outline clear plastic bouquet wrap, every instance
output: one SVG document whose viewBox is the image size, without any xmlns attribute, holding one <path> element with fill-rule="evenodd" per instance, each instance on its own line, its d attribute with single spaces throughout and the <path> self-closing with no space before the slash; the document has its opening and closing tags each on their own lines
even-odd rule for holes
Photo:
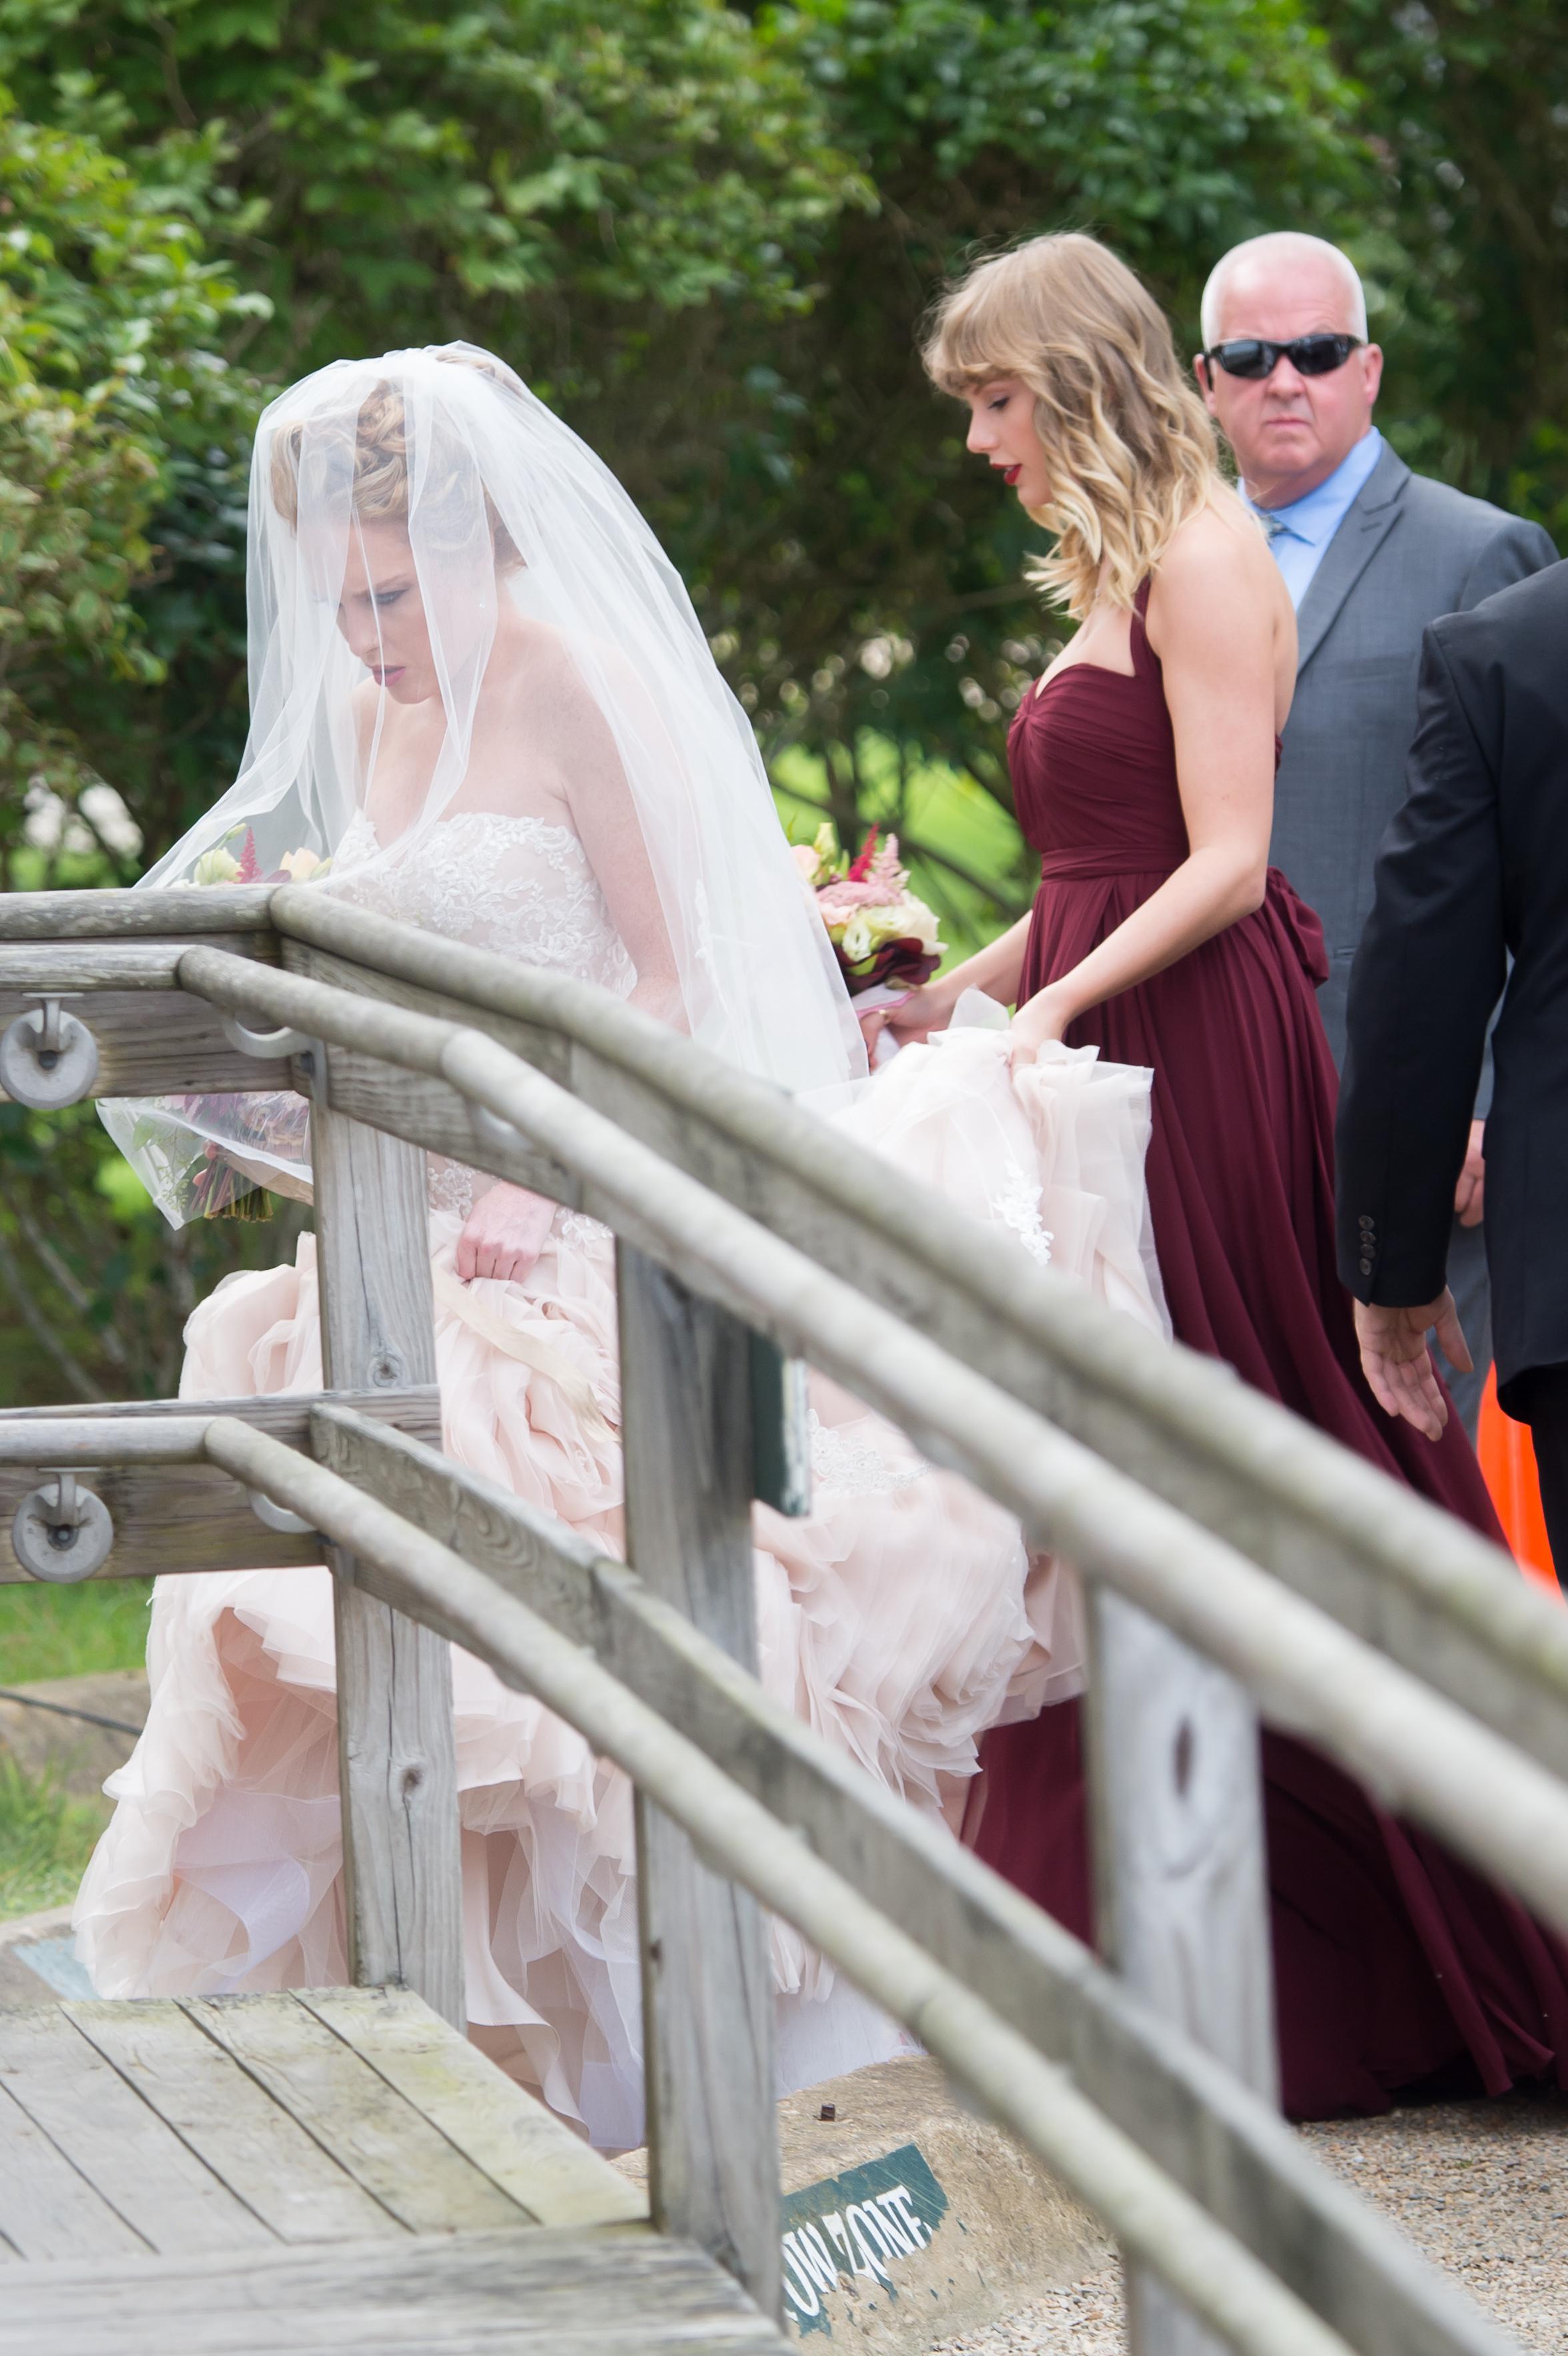
<svg viewBox="0 0 1568 2356">
<path fill-rule="evenodd" d="M 159 1205 L 180 1224 L 200 1217 L 266 1218 L 274 1208 L 268 1178 L 308 1160 L 309 1103 L 293 1091 L 266 1091 L 254 1094 L 191 1095 L 138 1104 L 130 1141 L 133 1150 L 146 1156 Z M 305 848 L 286 854 L 274 871 L 263 873 L 252 828 L 242 825 L 197 860 L 188 884 L 196 887 L 312 881 L 326 875 L 331 862 Z"/>
</svg>

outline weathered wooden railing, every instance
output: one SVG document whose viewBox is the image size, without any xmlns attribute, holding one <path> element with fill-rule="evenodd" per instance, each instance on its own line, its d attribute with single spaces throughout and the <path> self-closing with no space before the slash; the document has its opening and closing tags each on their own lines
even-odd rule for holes
<svg viewBox="0 0 1568 2356">
<path fill-rule="evenodd" d="M 113 1575 L 328 1559 L 336 1574 L 348 1917 L 356 1976 L 407 1982 L 462 2019 L 448 1638 L 559 1710 L 637 1783 L 650 2134 L 657 2220 L 719 2253 L 770 2310 L 780 2297 L 769 2003 L 760 1902 L 793 1922 L 1070 2182 L 1117 2233 L 1133 2268 L 1135 2340 L 1158 2356 L 1211 2346 L 1402 2356 L 1502 2349 L 1498 2334 L 1309 2158 L 1275 2112 L 1255 1712 L 1308 1737 L 1568 1931 L 1568 1620 L 1478 1539 L 1212 1365 L 1117 1320 L 800 1109 L 603 995 L 292 888 L 42 895 L 0 904 L 0 1077 L 26 1100 L 277 1087 L 281 1062 L 311 1101 L 328 1392 L 317 1397 L 0 1417 L 0 1496 L 18 1511 L 17 1544 L 47 1575 Z M 1096 1659 L 1089 1722 L 1103 1963 L 768 1698 L 751 1675 L 750 1499 L 799 1502 L 800 1441 L 775 1352 L 823 1367 L 1018 1515 L 1032 1543 L 1063 1553 L 1089 1580 Z M 422 1148 L 519 1181 L 603 1220 L 618 1236 L 629 1568 L 437 1454 Z"/>
</svg>

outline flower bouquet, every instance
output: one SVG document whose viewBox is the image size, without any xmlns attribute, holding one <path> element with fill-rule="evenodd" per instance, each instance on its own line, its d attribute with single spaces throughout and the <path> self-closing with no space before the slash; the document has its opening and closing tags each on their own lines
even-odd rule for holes
<svg viewBox="0 0 1568 2356">
<path fill-rule="evenodd" d="M 306 1099 L 288 1090 L 253 1094 L 188 1095 L 145 1106 L 131 1134 L 133 1150 L 148 1157 L 157 1175 L 157 1198 L 183 1225 L 200 1216 L 263 1220 L 274 1215 L 274 1199 L 261 1178 L 250 1174 L 228 1155 L 307 1163 L 309 1108 Z"/>
<path fill-rule="evenodd" d="M 199 886 L 258 884 L 302 883 L 317 880 L 328 873 L 332 862 L 304 847 L 285 855 L 276 870 L 262 872 L 252 828 L 236 825 L 221 842 L 198 858 L 188 882 Z M 241 837 L 238 851 L 231 847 Z"/>
<path fill-rule="evenodd" d="M 890 833 L 879 846 L 880 828 L 873 828 L 853 861 L 841 851 L 833 825 L 824 821 L 811 843 L 792 846 L 796 865 L 811 889 L 849 992 L 856 999 L 874 990 L 888 1003 L 894 992 L 920 986 L 936 971 L 944 947 L 938 936 L 938 920 L 929 907 L 910 891 L 908 872 L 899 861 L 897 838 Z"/>
</svg>

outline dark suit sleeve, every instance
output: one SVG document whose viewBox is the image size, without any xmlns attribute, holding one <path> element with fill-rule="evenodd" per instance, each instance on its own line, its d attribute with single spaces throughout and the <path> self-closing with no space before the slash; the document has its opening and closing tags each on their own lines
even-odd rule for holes
<svg viewBox="0 0 1568 2356">
<path fill-rule="evenodd" d="M 1461 587 L 1456 610 L 1467 611 L 1496 592 L 1544 569 L 1559 561 L 1556 547 L 1541 526 L 1517 517 L 1508 517 L 1473 560 Z M 1489 1115 L 1493 1092 L 1493 1070 L 1489 1032 L 1474 1109 L 1474 1117 L 1483 1120 Z"/>
<path fill-rule="evenodd" d="M 1376 865 L 1374 906 L 1351 969 L 1348 1021 L 1348 1037 L 1338 1121 L 1337 1231 L 1340 1276 L 1358 1298 L 1394 1307 L 1424 1304 L 1443 1290 L 1456 1181 L 1464 1160 L 1488 1020 L 1503 987 L 1505 953 L 1495 753 L 1500 732 L 1486 696 L 1449 658 L 1453 636 L 1478 626 L 1467 616 L 1430 626 L 1423 640 L 1416 733 L 1409 761 L 1406 798 L 1391 824 Z"/>
<path fill-rule="evenodd" d="M 1520 518 L 1509 517 L 1478 552 L 1466 572 L 1455 610 L 1467 611 L 1493 594 L 1558 562 L 1557 549 L 1542 527 Z"/>
</svg>

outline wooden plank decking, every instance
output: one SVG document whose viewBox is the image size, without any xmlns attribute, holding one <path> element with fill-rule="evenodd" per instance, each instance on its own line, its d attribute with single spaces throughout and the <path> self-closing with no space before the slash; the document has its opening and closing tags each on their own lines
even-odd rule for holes
<svg viewBox="0 0 1568 2356">
<path fill-rule="evenodd" d="M 74 2267 L 13 2266 L 0 2276 L 0 2356 L 788 2356 L 789 2345 L 719 2267 L 692 2246 L 634 2229 L 620 2235 L 554 2230 L 426 2237 L 390 2248 L 383 2243 L 345 2243 L 270 2257 L 251 2253 Z"/>
<path fill-rule="evenodd" d="M 0 2356 L 153 2356 L 177 2347 L 188 2356 L 309 2356 L 349 2348 L 450 2356 L 604 2351 L 604 2356 L 725 2356 L 787 2346 L 728 2276 L 699 2253 L 649 2231 L 640 2192 L 408 1992 L 360 1987 L 292 1995 L 65 2004 L 0 2012 Z"/>
</svg>

